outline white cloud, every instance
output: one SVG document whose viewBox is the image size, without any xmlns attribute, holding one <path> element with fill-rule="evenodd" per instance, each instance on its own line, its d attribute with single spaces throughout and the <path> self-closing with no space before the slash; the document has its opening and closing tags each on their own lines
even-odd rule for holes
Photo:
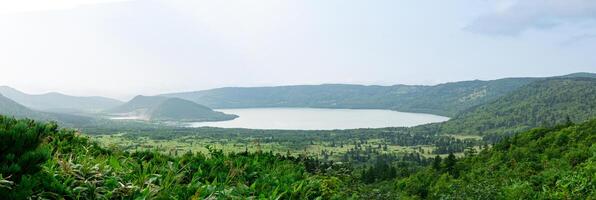
<svg viewBox="0 0 596 200">
<path fill-rule="evenodd" d="M 494 35 L 517 35 L 529 29 L 549 29 L 564 24 L 570 24 L 592 20 L 596 20 L 596 1 L 592 0 L 504 0 L 495 2 L 495 12 L 480 17 L 475 20 L 465 28 L 466 30 L 479 33 Z"/>
<path fill-rule="evenodd" d="M 85 5 L 94 4 L 114 2 L 123 1 L 127 0 L 0 0 L 0 14 L 14 14 L 18 13 L 40 11 L 55 10 L 59 10 L 70 9 Z"/>
</svg>

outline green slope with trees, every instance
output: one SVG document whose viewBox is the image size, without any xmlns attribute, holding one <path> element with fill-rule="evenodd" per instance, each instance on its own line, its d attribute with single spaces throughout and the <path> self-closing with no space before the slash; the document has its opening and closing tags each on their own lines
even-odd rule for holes
<svg viewBox="0 0 596 200">
<path fill-rule="evenodd" d="M 214 111 L 207 107 L 194 103 L 194 102 L 177 98 L 170 98 L 151 109 L 151 119 L 161 121 L 218 121 L 229 120 L 233 119 L 237 117 L 236 115 L 226 114 L 222 112 Z"/>
<path fill-rule="evenodd" d="M 581 122 L 596 117 L 596 78 L 554 78 L 537 81 L 487 104 L 477 106 L 466 111 L 462 112 L 450 120 L 441 124 L 441 133 L 454 134 L 467 134 L 488 135 L 493 134 L 508 135 L 535 127 L 564 123 L 568 120 L 575 122 Z"/>
</svg>

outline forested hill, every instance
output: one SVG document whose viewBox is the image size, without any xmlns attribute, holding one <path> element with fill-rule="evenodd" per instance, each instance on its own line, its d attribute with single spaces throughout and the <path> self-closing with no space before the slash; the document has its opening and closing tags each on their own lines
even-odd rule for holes
<svg viewBox="0 0 596 200">
<path fill-rule="evenodd" d="M 116 114 L 122 114 L 134 116 L 138 116 L 143 119 L 158 121 L 215 121 L 230 120 L 236 118 L 237 116 L 215 111 L 209 108 L 187 100 L 177 98 L 173 98 L 158 96 L 144 96 L 138 95 L 130 101 L 124 104 L 106 111 L 106 112 Z"/>
<path fill-rule="evenodd" d="M 489 149 L 485 149 L 477 154 L 471 153 L 466 157 L 457 161 L 452 158 L 442 159 L 437 157 L 431 166 L 397 182 L 397 189 L 409 195 L 425 199 L 594 199 L 596 192 L 596 120 L 592 120 L 578 125 L 569 124 L 550 128 L 540 128 L 518 134 L 510 138 L 506 138 Z"/>
<path fill-rule="evenodd" d="M 521 87 L 539 79 L 535 78 L 506 78 L 497 80 L 485 81 L 476 80 L 474 81 L 467 81 L 448 83 L 425 87 L 422 90 L 416 91 L 394 98 L 394 103 L 391 109 L 402 111 L 430 113 L 452 117 L 458 113 L 472 107 L 490 102 L 500 97 L 518 89 Z M 392 98 L 390 96 L 386 98 Z"/>
<path fill-rule="evenodd" d="M 553 78 L 549 79 L 537 81 L 487 104 L 477 106 L 461 113 L 455 117 L 441 125 L 441 131 L 444 133 L 459 134 L 481 134 L 483 135 L 494 134 L 506 135 L 535 127 L 552 125 L 566 122 L 568 120 L 575 122 L 581 122 L 596 117 L 596 78 Z"/>
<path fill-rule="evenodd" d="M 5 86 L 0 86 L 0 94 L 1 94 L 11 99 L 20 104 L 32 109 L 51 112 L 73 113 L 80 112 L 96 112 L 122 104 L 120 101 L 103 97 L 83 97 L 71 96 L 53 92 L 51 93 L 41 94 L 37 95 L 27 94 L 12 88 Z"/>
<path fill-rule="evenodd" d="M 488 102 L 531 82 L 536 78 L 509 78 L 489 81 L 468 81 L 448 83 L 432 86 L 411 86 L 407 85 L 379 86 L 350 85 L 336 84 L 289 86 L 242 88 L 226 88 L 184 93 L 165 94 L 164 96 L 183 98 L 214 108 L 237 108 L 260 107 L 307 107 L 330 108 L 355 108 L 390 109 L 402 111 L 421 112 L 449 116 L 453 116 L 458 112 L 473 106 Z"/>
<path fill-rule="evenodd" d="M 153 108 L 151 111 L 151 120 L 168 121 L 217 121 L 230 120 L 238 117 L 238 116 L 215 111 L 207 107 L 194 103 L 194 102 L 177 98 L 169 98 L 158 106 Z"/>
</svg>

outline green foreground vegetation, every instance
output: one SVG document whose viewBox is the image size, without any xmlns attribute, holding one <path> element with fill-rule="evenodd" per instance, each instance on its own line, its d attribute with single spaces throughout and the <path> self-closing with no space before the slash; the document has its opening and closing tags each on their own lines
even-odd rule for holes
<svg viewBox="0 0 596 200">
<path fill-rule="evenodd" d="M 90 199 L 139 199 L 161 199 L 220 198 L 244 199 L 249 197 L 277 199 L 282 198 L 305 199 L 319 197 L 331 198 L 341 194 L 336 193 L 344 183 L 339 176 L 333 176 L 322 173 L 329 167 L 306 158 L 288 157 L 266 153 L 253 153 L 225 154 L 218 150 L 213 149 L 207 154 L 195 153 L 187 153 L 178 157 L 167 156 L 155 151 L 147 151 L 131 153 L 114 149 L 103 148 L 73 130 L 64 129 L 59 130 L 56 124 L 47 124 L 26 120 L 17 120 L 0 116 L 0 143 L 2 141 L 0 163 L 0 194 L 5 194 L 7 199 L 43 198 Z"/>
<path fill-rule="evenodd" d="M 438 156 L 421 162 L 394 160 L 380 155 L 372 165 L 356 167 L 346 163 L 324 162 L 319 159 L 301 156 L 291 156 L 261 151 L 254 152 L 226 153 L 211 147 L 207 153 L 194 152 L 171 156 L 155 151 L 124 152 L 118 148 L 105 148 L 72 129 L 59 129 L 55 123 L 40 123 L 29 120 L 19 120 L 0 116 L 0 193 L 7 199 L 45 198 L 52 199 L 249 199 L 361 199 L 369 198 L 396 199 L 590 199 L 596 198 L 596 120 L 575 125 L 570 123 L 548 128 L 539 128 L 505 138 L 490 148 L 483 148 L 478 151 L 472 150 L 459 158 L 451 154 L 443 158 Z"/>
</svg>

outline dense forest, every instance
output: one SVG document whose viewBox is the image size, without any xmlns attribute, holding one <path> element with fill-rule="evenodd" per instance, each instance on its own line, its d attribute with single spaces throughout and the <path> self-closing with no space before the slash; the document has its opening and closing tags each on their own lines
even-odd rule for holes
<svg viewBox="0 0 596 200">
<path fill-rule="evenodd" d="M 595 197 L 596 151 L 596 119 L 577 125 L 569 123 L 547 128 L 537 128 L 505 139 L 489 148 L 468 152 L 464 157 L 458 158 L 453 155 L 420 160 L 410 159 L 392 160 L 388 157 L 377 157 L 373 165 L 355 168 L 348 164 L 321 161 L 315 158 L 290 156 L 261 151 L 257 152 L 226 153 L 210 147 L 207 154 L 186 152 L 176 156 L 170 156 L 154 151 L 127 152 L 114 148 L 104 148 L 74 130 L 68 129 L 59 129 L 55 123 L 42 123 L 5 117 L 0 117 L 0 193 L 7 199 L 43 198 L 92 199 L 188 199 L 192 198 L 231 199 L 261 198 L 272 199 L 357 199 L 370 198 L 483 199 L 589 199 Z"/>
</svg>

